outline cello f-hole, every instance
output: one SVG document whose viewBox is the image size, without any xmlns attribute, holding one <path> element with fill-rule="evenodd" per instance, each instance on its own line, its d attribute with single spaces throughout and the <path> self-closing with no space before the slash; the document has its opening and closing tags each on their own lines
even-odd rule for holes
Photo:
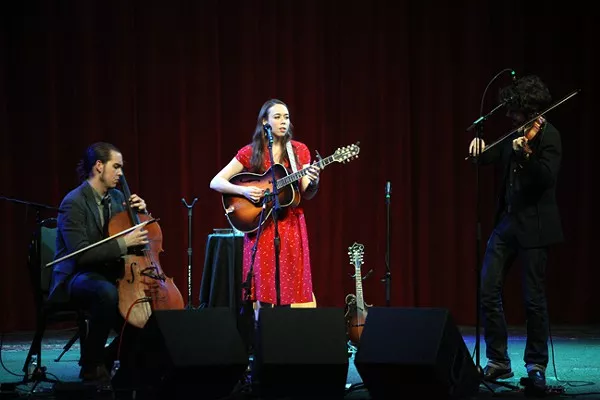
<svg viewBox="0 0 600 400">
<path fill-rule="evenodd" d="M 131 279 L 127 279 L 126 281 L 130 284 L 132 284 L 135 280 L 135 276 L 133 267 L 138 263 L 136 263 L 134 262 L 129 265 L 131 275 Z"/>
</svg>

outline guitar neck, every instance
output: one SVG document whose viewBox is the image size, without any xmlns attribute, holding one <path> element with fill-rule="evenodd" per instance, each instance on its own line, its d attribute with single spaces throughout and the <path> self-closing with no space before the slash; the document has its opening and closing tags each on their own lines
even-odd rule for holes
<svg viewBox="0 0 600 400">
<path fill-rule="evenodd" d="M 286 176 L 282 178 L 277 180 L 277 189 L 282 188 L 299 180 L 308 174 L 309 166 Z M 335 161 L 334 154 L 330 156 L 325 158 L 314 164 L 321 169 Z"/>
<path fill-rule="evenodd" d="M 355 264 L 355 269 L 356 291 L 356 299 L 357 307 L 362 310 L 363 308 L 364 302 L 363 298 L 362 279 L 361 272 L 360 263 Z"/>
</svg>

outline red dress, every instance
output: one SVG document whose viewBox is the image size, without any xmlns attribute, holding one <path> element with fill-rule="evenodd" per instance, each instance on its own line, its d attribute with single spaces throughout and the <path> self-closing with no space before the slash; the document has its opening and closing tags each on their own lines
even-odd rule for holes
<svg viewBox="0 0 600 400">
<path fill-rule="evenodd" d="M 309 244 L 304 213 L 301 204 L 297 207 L 285 207 L 280 214 L 278 221 L 278 228 L 280 239 L 280 305 L 312 301 L 312 283 L 310 263 Z M 256 253 L 253 272 L 251 299 L 274 304 L 277 303 L 275 283 L 274 224 L 271 215 L 268 220 L 264 223 Z M 252 251 L 258 231 L 244 235 L 243 265 L 243 281 L 247 277 L 252 258 Z M 292 140 L 292 146 L 299 158 L 298 169 L 305 165 L 310 163 L 310 152 L 305 144 Z M 244 166 L 245 170 L 250 170 L 251 166 L 250 161 L 252 153 L 252 145 L 247 145 L 238 151 L 236 158 Z M 265 172 L 271 165 L 268 150 L 266 148 L 263 166 Z M 289 173 L 292 169 L 287 161 L 285 166 Z"/>
</svg>

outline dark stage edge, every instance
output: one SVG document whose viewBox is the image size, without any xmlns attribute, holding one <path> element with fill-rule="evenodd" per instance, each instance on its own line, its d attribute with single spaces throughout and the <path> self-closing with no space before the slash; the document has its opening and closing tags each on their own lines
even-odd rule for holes
<svg viewBox="0 0 600 400">
<path fill-rule="evenodd" d="M 33 392 L 34 383 L 12 387 L 12 383 L 20 383 L 23 379 L 21 370 L 34 332 L 4 333 L 1 352 L 0 381 L 2 388 L 0 399 L 22 398 L 37 399 L 115 399 L 133 398 L 130 391 L 98 393 L 93 390 L 81 391 L 78 362 L 79 352 L 78 344 L 73 345 L 58 363 L 54 361 L 74 332 L 72 329 L 47 331 L 43 343 L 43 365 L 47 370 L 47 376 L 62 381 L 61 389 L 55 389 L 54 383 L 38 382 Z M 550 364 L 547 371 L 547 379 L 551 389 L 545 398 L 566 399 L 600 400 L 600 325 L 588 326 L 569 326 L 553 327 L 550 351 Z M 510 329 L 509 352 L 513 362 L 514 378 L 503 381 L 507 386 L 480 384 L 478 393 L 469 399 L 510 399 L 529 398 L 520 384 L 520 378 L 527 375 L 521 360 L 525 343 L 524 328 L 514 327 Z M 202 387 L 191 385 L 191 393 L 176 393 L 167 390 L 163 393 L 138 391 L 135 400 L 149 400 L 200 399 L 207 398 Z M 369 392 L 362 384 L 362 380 L 354 365 L 354 358 L 351 354 L 344 399 L 371 399 Z M 259 396 L 248 380 L 252 375 L 250 370 L 224 399 L 238 400 L 269 398 Z M 398 385 L 389 395 L 389 399 L 420 399 L 431 398 L 430 389 L 425 386 L 416 390 Z M 471 327 L 459 327 L 466 345 L 476 362 L 475 345 L 475 329 Z M 485 343 L 481 339 L 480 348 L 480 365 L 485 363 Z M 324 398 L 316 391 L 302 398 Z M 298 385 L 303 386 L 302 373 L 298 373 Z M 284 399 L 295 398 L 291 395 L 271 398 Z"/>
</svg>

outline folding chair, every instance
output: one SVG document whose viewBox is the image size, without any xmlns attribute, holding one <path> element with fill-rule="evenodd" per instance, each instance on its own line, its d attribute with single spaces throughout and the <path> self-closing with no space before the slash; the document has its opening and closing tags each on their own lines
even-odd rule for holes
<svg viewBox="0 0 600 400">
<path fill-rule="evenodd" d="M 29 248 L 28 266 L 36 311 L 36 331 L 23 367 L 25 375 L 24 381 L 45 379 L 45 369 L 42 365 L 41 343 L 47 326 L 53 324 L 72 321 L 76 323 L 78 328 L 76 333 L 65 345 L 61 354 L 55 361 L 59 360 L 79 338 L 82 343 L 87 333 L 87 319 L 85 313 L 77 305 L 67 302 L 48 301 L 49 290 L 52 273 L 52 268 L 46 268 L 46 264 L 53 260 L 55 251 L 57 230 L 56 226 L 57 222 L 56 218 L 50 218 L 42 221 L 38 224 L 32 238 Z M 33 355 L 37 356 L 37 369 L 33 372 L 39 376 L 28 376 L 28 369 Z M 80 358 L 84 348 L 80 346 Z"/>
</svg>

